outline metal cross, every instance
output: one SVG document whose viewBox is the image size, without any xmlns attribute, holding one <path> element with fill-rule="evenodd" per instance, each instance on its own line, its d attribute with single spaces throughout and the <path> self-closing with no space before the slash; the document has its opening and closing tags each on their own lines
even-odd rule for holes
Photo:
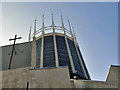
<svg viewBox="0 0 120 90">
<path fill-rule="evenodd" d="M 9 68 L 7 69 L 10 69 L 12 60 L 14 50 L 15 46 L 16 39 L 22 39 L 21 38 L 23 37 L 19 37 L 17 38 L 17 35 L 15 35 L 15 38 L 11 39 L 9 39 L 9 41 L 14 40 L 14 42 L 11 55 L 10 59 Z"/>
</svg>

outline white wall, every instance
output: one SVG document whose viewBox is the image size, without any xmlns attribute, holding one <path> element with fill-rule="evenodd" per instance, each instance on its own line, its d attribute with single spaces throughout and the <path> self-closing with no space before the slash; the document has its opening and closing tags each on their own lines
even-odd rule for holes
<svg viewBox="0 0 120 90">
<path fill-rule="evenodd" d="M 30 66 L 31 62 L 31 49 L 32 45 L 31 42 L 25 42 L 27 43 L 16 44 L 15 47 L 15 52 L 14 52 L 12 61 L 11 65 L 11 69 L 12 69 L 15 68 L 13 69 L 18 68 Z M 4 70 L 8 70 L 10 59 L 12 49 L 12 45 L 7 45 L 9 46 L 3 46 L 2 49 L 2 69 Z M 16 51 L 16 55 L 15 53 Z"/>
<path fill-rule="evenodd" d="M 30 78 L 31 76 L 30 81 L 30 88 L 71 88 L 70 78 L 69 75 L 69 71 L 67 67 L 62 67 L 58 68 L 52 68 L 44 69 L 34 70 L 30 70 Z"/>
<path fill-rule="evenodd" d="M 41 69 L 33 70 L 29 70 L 30 67 L 25 67 L 27 68 L 21 68 L 9 70 L 2 71 L 2 73 L 3 77 L 2 75 L 3 80 L 2 84 L 2 88 L 26 88 L 27 86 L 27 82 L 29 82 L 29 88 L 71 88 L 71 86 L 69 74 L 68 67 L 53 68 Z"/>
<path fill-rule="evenodd" d="M 2 84 L 3 88 L 26 88 L 27 86 L 27 82 L 29 82 L 29 88 L 72 88 L 70 87 L 75 88 L 118 88 L 118 83 L 116 82 L 97 81 L 87 80 L 75 80 L 74 78 L 73 82 L 70 82 L 69 72 L 68 67 L 51 68 L 35 69 L 30 69 L 30 70 L 28 69 L 32 67 L 27 67 L 25 68 L 21 68 L 9 70 L 2 71 L 2 80 L 3 80 Z"/>
</svg>

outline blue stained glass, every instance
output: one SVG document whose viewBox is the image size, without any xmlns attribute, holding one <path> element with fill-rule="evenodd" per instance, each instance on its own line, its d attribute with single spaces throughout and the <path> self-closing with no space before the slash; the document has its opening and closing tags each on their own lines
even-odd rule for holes
<svg viewBox="0 0 120 90">
<path fill-rule="evenodd" d="M 74 74 L 73 74 L 71 66 L 69 57 L 66 45 L 65 38 L 64 36 L 60 36 L 56 35 L 56 40 L 57 50 L 58 54 L 59 66 L 68 66 L 69 68 L 70 78 L 73 78 L 74 76 Z M 51 36 L 45 36 L 44 39 L 44 43 L 43 58 L 43 67 L 56 67 L 55 62 L 55 57 L 54 44 L 53 35 L 49 35 Z M 83 72 L 83 68 L 81 66 L 79 58 L 77 54 L 76 47 L 75 49 L 74 42 L 72 40 L 68 39 L 67 38 L 68 42 L 68 45 L 69 43 L 70 50 L 72 57 L 75 68 L 75 69 L 77 72 L 76 74 L 82 78 L 85 78 L 85 76 Z M 40 65 L 40 61 L 41 45 L 41 38 L 37 40 L 36 43 L 36 53 L 37 51 L 36 55 L 37 53 L 36 58 L 37 60 L 36 65 L 38 69 Z M 79 48 L 78 46 L 78 50 L 82 61 L 85 69 L 87 73 L 87 75 L 90 79 L 89 74 L 85 65 L 83 58 L 79 49 Z"/>
<path fill-rule="evenodd" d="M 36 43 L 36 67 L 39 68 L 40 66 L 40 61 L 41 49 L 41 38 L 37 40 Z"/>
<path fill-rule="evenodd" d="M 58 53 L 59 62 L 59 66 L 68 66 L 69 67 L 70 75 L 72 72 L 70 62 L 68 54 L 66 45 L 64 36 L 56 36 L 56 40 Z"/>
<path fill-rule="evenodd" d="M 74 44 L 74 42 L 68 39 L 67 38 L 70 49 L 73 61 L 75 67 L 75 71 L 76 70 L 78 75 L 84 78 L 85 76 L 83 72 L 83 70 L 80 63 L 79 58 L 76 51 Z"/>
<path fill-rule="evenodd" d="M 53 35 L 49 36 L 44 37 L 44 52 L 43 55 L 44 53 L 43 61 L 44 59 L 43 63 L 43 67 L 55 67 L 56 66 L 55 63 L 55 57 L 54 46 Z"/>
</svg>

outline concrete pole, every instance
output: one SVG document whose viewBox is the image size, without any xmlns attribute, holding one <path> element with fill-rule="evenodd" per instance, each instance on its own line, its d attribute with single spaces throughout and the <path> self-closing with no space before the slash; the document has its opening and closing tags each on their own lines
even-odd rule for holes
<svg viewBox="0 0 120 90">
<path fill-rule="evenodd" d="M 41 55 L 40 62 L 40 68 L 43 68 L 43 58 L 44 46 L 44 16 L 43 14 L 43 18 L 42 22 L 43 20 L 42 27 L 42 36 L 41 40 L 42 38 L 41 47 L 41 52 L 40 55 L 41 53 L 40 57 Z"/>
<path fill-rule="evenodd" d="M 74 74 L 76 72 L 75 69 L 72 57 L 70 50 L 70 49 L 66 35 L 66 33 L 64 29 L 63 18 L 62 20 L 62 16 L 61 14 L 62 27 L 62 28 L 64 32 L 64 36 L 67 49 L 68 54 L 70 61 L 71 67 Z"/>
<path fill-rule="evenodd" d="M 32 67 L 36 67 L 36 37 L 33 37 L 32 48 L 32 58 L 31 65 Z"/>
<path fill-rule="evenodd" d="M 72 34 L 74 34 L 74 38 L 73 39 L 75 48 L 77 52 L 78 57 L 83 70 L 83 72 L 86 78 L 88 79 L 88 76 L 87 76 L 85 68 L 82 61 L 77 47 L 76 43 L 77 43 L 75 35 L 74 28 L 72 27 L 74 33 Z"/>
<path fill-rule="evenodd" d="M 32 56 L 31 54 L 32 58 L 31 63 L 31 67 L 34 68 L 36 67 L 36 39 L 35 35 L 36 31 L 36 19 L 35 19 L 34 32 L 33 40 L 32 45 Z"/>
<path fill-rule="evenodd" d="M 58 54 L 57 50 L 56 37 L 54 26 L 53 13 L 52 14 L 52 23 L 53 35 L 54 45 L 55 57 L 56 67 L 60 66 L 59 65 Z"/>
</svg>

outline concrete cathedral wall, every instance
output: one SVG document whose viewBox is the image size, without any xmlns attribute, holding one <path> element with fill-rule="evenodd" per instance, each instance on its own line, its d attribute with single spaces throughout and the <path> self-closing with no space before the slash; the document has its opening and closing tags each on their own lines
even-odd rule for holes
<svg viewBox="0 0 120 90">
<path fill-rule="evenodd" d="M 28 88 L 118 88 L 118 84 L 117 82 L 113 82 L 112 84 L 112 82 L 100 81 L 84 80 L 75 80 L 75 79 L 71 81 L 70 80 L 68 67 L 51 68 L 35 69 L 29 69 L 32 67 L 27 67 L 25 68 L 21 68 L 9 70 L 1 71 L 2 73 L 2 88 L 27 88 L 27 81 L 28 83 L 29 81 L 29 86 Z"/>
<path fill-rule="evenodd" d="M 29 88 L 118 88 L 118 85 L 120 86 L 120 84 L 118 84 L 118 71 L 118 67 L 116 66 L 111 66 L 107 79 L 103 82 L 101 81 L 83 80 L 74 80 L 71 82 L 70 83 L 69 71 L 67 67 L 51 68 L 46 68 L 34 70 L 35 69 L 29 69 L 32 67 L 27 67 L 31 65 L 31 52 L 32 44 L 31 42 L 27 42 L 27 43 L 16 44 L 15 49 L 15 51 L 14 56 L 12 61 L 11 70 L 8 70 L 8 68 L 10 60 L 10 55 L 12 47 L 12 45 L 0 47 L 0 56 L 3 58 L 0 58 L 0 88 L 2 84 L 2 88 L 26 88 L 27 86 L 27 82 L 29 82 Z"/>
<path fill-rule="evenodd" d="M 27 67 L 28 68 L 23 68 L 8 70 L 2 71 L 2 88 L 26 88 L 27 87 L 27 83 L 29 75 L 29 68 Z"/>
<path fill-rule="evenodd" d="M 90 80 L 92 81 L 88 80 L 74 80 L 74 87 L 77 88 L 118 88 L 118 83 L 111 83 L 103 81 L 94 81 Z"/>
<path fill-rule="evenodd" d="M 108 75 L 106 81 L 100 81 L 86 80 L 74 80 L 74 87 L 77 88 L 118 88 L 120 86 L 120 82 L 118 82 L 119 77 L 117 76 L 119 76 L 118 72 L 120 72 L 120 66 L 117 66 L 111 65 L 111 67 L 110 67 Z"/>
<path fill-rule="evenodd" d="M 106 81 L 109 82 L 119 82 L 120 83 L 119 79 L 118 81 L 119 78 L 118 75 L 119 77 L 119 73 L 117 72 L 120 72 L 120 67 L 118 66 L 111 65 L 111 69 L 110 67 L 109 71 Z"/>
<path fill-rule="evenodd" d="M 32 42 L 26 42 L 24 43 L 16 44 L 15 46 L 15 50 L 13 56 L 11 67 L 11 69 L 12 69 L 18 68 L 27 67 L 31 65 L 31 54 Z M 12 49 L 12 45 L 10 45 L 1 47 L 2 49 L 2 70 L 8 70 L 8 65 L 9 67 L 11 53 Z"/>
<path fill-rule="evenodd" d="M 26 88 L 27 86 L 27 82 L 29 82 L 29 88 L 71 88 L 71 84 L 70 81 L 68 68 L 66 67 L 55 68 L 41 69 L 34 70 L 33 68 L 33 70 L 29 70 L 30 67 L 26 67 L 28 68 L 21 68 L 9 70 L 2 71 L 2 88 Z"/>
<path fill-rule="evenodd" d="M 67 67 L 62 67 L 60 68 L 52 68 L 44 69 L 34 70 L 30 70 L 30 77 L 33 77 L 31 78 L 30 79 L 30 88 L 71 88 L 70 77 L 69 76 L 69 72 Z"/>
</svg>

